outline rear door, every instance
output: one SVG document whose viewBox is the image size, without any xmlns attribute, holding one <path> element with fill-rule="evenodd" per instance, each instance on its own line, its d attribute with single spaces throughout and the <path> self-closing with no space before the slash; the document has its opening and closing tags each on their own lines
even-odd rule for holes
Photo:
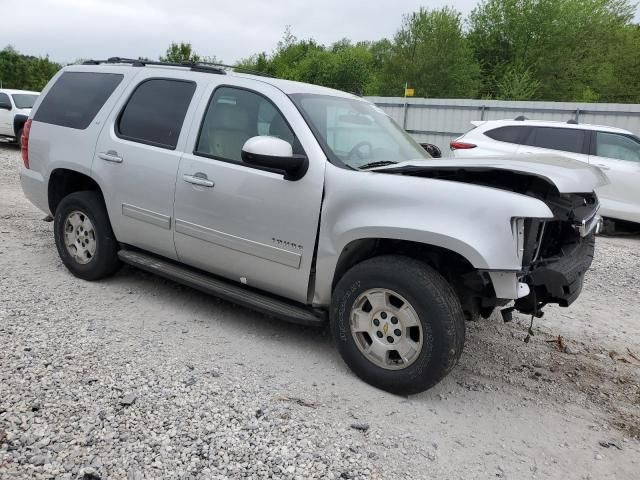
<svg viewBox="0 0 640 480">
<path fill-rule="evenodd" d="M 609 179 L 611 183 L 597 190 L 602 203 L 602 215 L 636 222 L 640 222 L 640 139 L 633 136 L 606 132 L 593 132 L 592 154 L 589 163 L 602 169 Z"/>
<path fill-rule="evenodd" d="M 116 106 L 100 134 L 92 167 L 92 173 L 102 187 L 114 232 L 119 241 L 171 258 L 177 258 L 173 241 L 173 203 L 177 170 L 187 136 L 187 125 L 199 94 L 197 82 L 193 78 L 198 75 L 185 75 L 185 71 L 149 68 L 143 70 Z"/>
<path fill-rule="evenodd" d="M 308 301 L 310 277 L 317 235 L 324 181 L 325 157 L 307 125 L 291 100 L 280 90 L 263 82 L 235 77 L 227 80 L 229 84 L 213 85 L 205 95 L 195 117 L 186 153 L 181 160 L 176 184 L 175 207 L 175 243 L 180 261 L 246 284 L 302 302 Z M 253 167 L 242 162 L 241 150 L 247 139 L 260 135 L 276 136 L 292 144 L 294 153 L 307 154 L 310 166 L 304 177 L 296 181 L 285 180 L 282 174 Z"/>
<path fill-rule="evenodd" d="M 523 138 L 522 143 L 517 150 L 517 154 L 551 154 L 560 155 L 584 162 L 588 164 L 589 132 L 581 129 L 559 127 L 531 126 L 527 135 Z"/>
</svg>

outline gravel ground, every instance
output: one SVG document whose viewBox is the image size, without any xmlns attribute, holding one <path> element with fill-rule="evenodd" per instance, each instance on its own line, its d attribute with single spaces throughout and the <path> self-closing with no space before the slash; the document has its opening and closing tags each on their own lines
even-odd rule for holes
<svg viewBox="0 0 640 480">
<path fill-rule="evenodd" d="M 339 358 L 326 331 L 289 325 L 128 267 L 107 281 L 88 283 L 70 276 L 57 257 L 50 223 L 41 222 L 44 215 L 24 199 L 18 183 L 19 153 L 15 147 L 0 144 L 0 478 L 4 479 L 301 478 L 516 478 L 637 479 L 640 465 L 640 238 L 598 238 L 596 259 L 580 299 L 570 309 L 550 308 L 544 318 L 536 322 L 530 343 L 523 343 L 529 319 L 517 316 L 512 323 L 504 324 L 496 317 L 468 325 L 467 344 L 460 364 L 444 381 L 426 393 L 405 398 L 384 393 L 356 380 Z"/>
</svg>

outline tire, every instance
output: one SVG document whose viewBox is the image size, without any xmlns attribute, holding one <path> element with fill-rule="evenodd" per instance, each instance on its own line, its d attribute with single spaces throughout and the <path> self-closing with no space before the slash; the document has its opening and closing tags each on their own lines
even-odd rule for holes
<svg viewBox="0 0 640 480">
<path fill-rule="evenodd" d="M 17 144 L 19 149 L 23 148 L 22 147 L 22 138 L 23 130 L 22 128 L 18 130 L 16 138 L 16 144 Z"/>
<path fill-rule="evenodd" d="M 411 258 L 399 256 L 380 256 L 362 262 L 353 267 L 340 279 L 333 292 L 331 312 L 331 331 L 342 358 L 358 377 L 376 387 L 396 394 L 405 395 L 419 393 L 432 387 L 448 374 L 457 363 L 463 349 L 465 338 L 465 318 L 459 301 L 453 289 L 441 275 L 426 264 Z M 384 328 L 381 322 L 376 328 L 375 321 L 382 322 L 383 309 L 372 306 L 369 297 L 384 299 L 392 307 L 384 318 L 394 320 L 394 311 L 400 312 L 407 302 L 417 317 L 417 321 L 405 321 L 397 314 L 402 328 L 393 331 L 406 333 L 405 337 L 398 336 L 395 341 L 402 342 L 404 337 L 416 344 L 422 338 L 420 350 L 414 349 L 412 358 L 401 358 L 399 352 L 388 352 L 384 367 L 362 351 L 373 345 L 374 337 L 385 331 L 379 342 L 384 342 L 391 337 L 383 337 L 392 331 Z M 372 332 L 352 333 L 352 317 L 354 325 L 371 325 Z M 354 321 L 364 313 L 373 319 L 361 323 Z M 367 314 L 367 301 L 372 308 Z M 377 290 L 386 292 L 384 298 Z M 406 328 L 413 322 L 418 326 Z M 421 329 L 416 336 L 416 328 Z M 364 296 L 367 300 L 361 303 Z"/>
<path fill-rule="evenodd" d="M 112 230 L 106 209 L 101 195 L 94 191 L 82 191 L 68 194 L 60 203 L 55 211 L 54 222 L 54 234 L 56 246 L 60 257 L 63 263 L 74 276 L 87 280 L 97 280 L 110 276 L 120 268 L 121 264 L 117 255 L 118 245 Z M 67 247 L 67 242 L 76 239 L 71 248 Z M 76 224 L 83 221 L 77 229 L 72 223 Z M 74 248 L 78 255 L 73 255 Z"/>
</svg>

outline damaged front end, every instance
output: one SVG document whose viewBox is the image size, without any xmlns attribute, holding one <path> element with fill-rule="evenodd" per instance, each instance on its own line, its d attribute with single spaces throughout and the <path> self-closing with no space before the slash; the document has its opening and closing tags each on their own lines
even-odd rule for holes
<svg viewBox="0 0 640 480">
<path fill-rule="evenodd" d="M 523 219 L 519 220 L 519 235 L 522 239 L 522 251 L 523 269 L 520 281 L 528 285 L 531 293 L 516 300 L 514 307 L 520 312 L 537 316 L 545 305 L 552 303 L 567 307 L 577 299 L 581 291 L 585 274 L 593 260 L 596 232 L 599 228 L 600 218 L 597 214 L 599 204 L 595 194 L 557 194 L 545 200 L 554 214 L 554 220 Z"/>
<path fill-rule="evenodd" d="M 457 159 L 397 165 L 378 169 L 387 173 L 424 177 L 458 183 L 466 183 L 515 193 L 540 200 L 551 210 L 554 218 L 512 218 L 511 228 L 520 270 L 487 269 L 481 278 L 469 271 L 462 286 L 457 287 L 465 312 L 469 312 L 471 317 L 478 311 L 486 318 L 495 307 L 502 307 L 514 300 L 514 306 L 504 311 L 508 313 L 514 309 L 526 314 L 541 316 L 541 309 L 549 303 L 566 307 L 575 301 L 581 292 L 585 273 L 589 268 L 593 258 L 596 232 L 601 221 L 598 215 L 599 203 L 594 190 L 609 181 L 600 171 L 582 163 L 556 157 L 522 158 L 515 159 L 462 160 Z"/>
</svg>

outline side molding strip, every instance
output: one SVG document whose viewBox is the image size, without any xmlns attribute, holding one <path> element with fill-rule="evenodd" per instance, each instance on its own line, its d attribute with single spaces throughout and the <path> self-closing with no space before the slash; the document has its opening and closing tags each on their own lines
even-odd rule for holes
<svg viewBox="0 0 640 480">
<path fill-rule="evenodd" d="M 182 220 L 176 218 L 175 223 L 175 231 L 213 244 L 228 248 L 264 259 L 298 269 L 301 262 L 301 254 L 279 248 L 232 235 Z"/>
<path fill-rule="evenodd" d="M 169 230 L 171 227 L 171 217 L 166 215 L 148 210 L 133 205 L 122 203 L 122 215 L 151 224 Z"/>
</svg>

